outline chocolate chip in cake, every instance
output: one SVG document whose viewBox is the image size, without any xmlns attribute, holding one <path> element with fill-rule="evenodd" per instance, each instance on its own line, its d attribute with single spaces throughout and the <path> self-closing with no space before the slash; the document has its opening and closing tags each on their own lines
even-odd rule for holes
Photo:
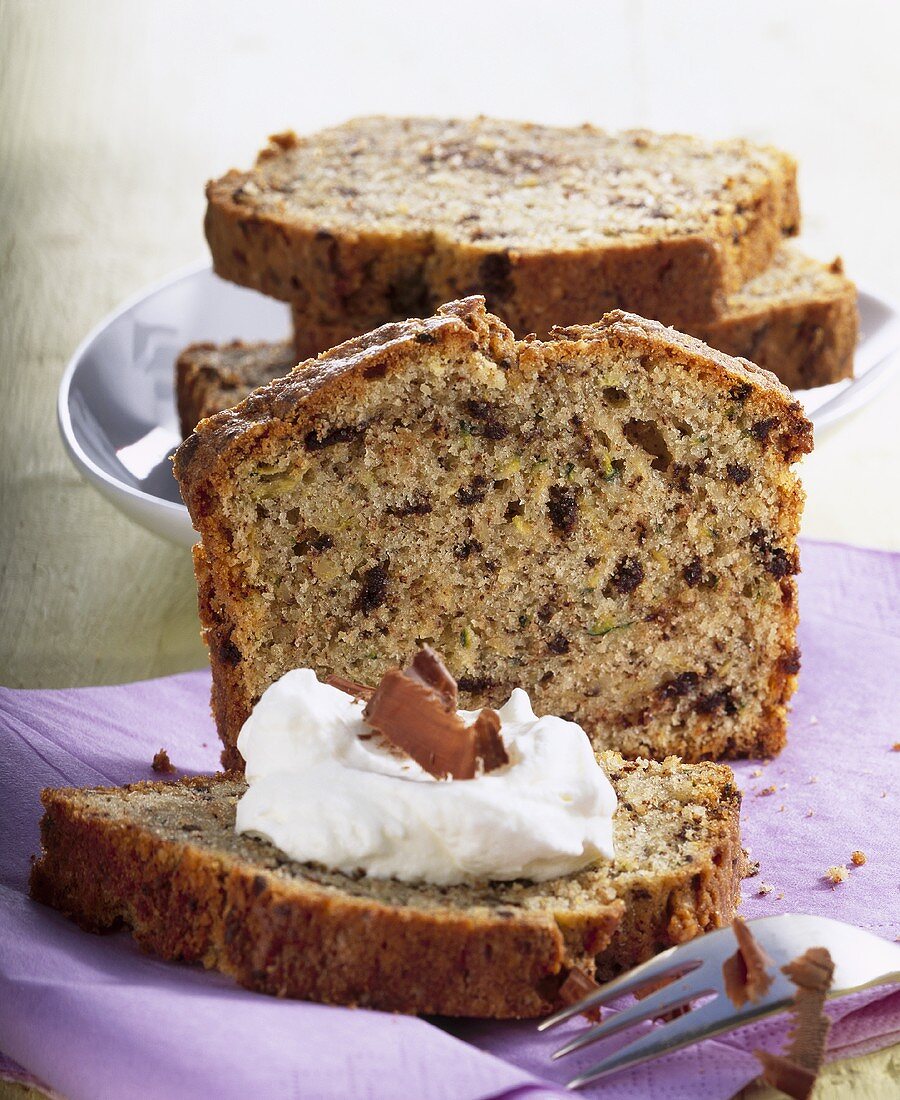
<svg viewBox="0 0 900 1100">
<path fill-rule="evenodd" d="M 314 451 L 342 443 L 352 442 L 365 431 L 365 426 L 352 426 L 348 425 L 335 428 L 320 439 L 315 431 L 310 431 L 303 439 L 307 450 Z"/>
<path fill-rule="evenodd" d="M 453 556 L 459 560 L 466 560 L 470 557 L 472 553 L 480 552 L 482 549 L 482 544 L 476 539 L 468 539 L 453 547 Z"/>
<path fill-rule="evenodd" d="M 749 397 L 752 392 L 752 386 L 748 383 L 742 383 L 732 387 L 729 391 L 729 395 L 731 399 L 737 402 L 743 402 Z"/>
<path fill-rule="evenodd" d="M 548 649 L 553 653 L 560 655 L 568 653 L 570 648 L 570 640 L 562 633 L 557 633 L 547 643 Z"/>
<path fill-rule="evenodd" d="M 549 490 L 547 509 L 553 527 L 562 534 L 570 534 L 576 526 L 578 515 L 578 509 L 577 496 L 574 490 L 565 486 L 551 486 Z"/>
<path fill-rule="evenodd" d="M 794 646 L 779 658 L 778 665 L 779 669 L 786 675 L 795 675 L 800 672 L 801 664 L 801 655 L 799 647 Z"/>
<path fill-rule="evenodd" d="M 459 691 L 471 694 L 479 694 L 484 692 L 494 686 L 494 682 L 490 678 L 482 676 L 463 676 L 458 679 L 457 684 Z"/>
<path fill-rule="evenodd" d="M 685 671 L 662 683 L 659 689 L 659 693 L 662 698 L 681 698 L 695 689 L 699 682 L 699 675 L 693 671 Z"/>
<path fill-rule="evenodd" d="M 764 445 L 768 442 L 769 437 L 772 431 L 779 423 L 778 419 L 773 417 L 761 420 L 754 423 L 750 429 L 750 433 L 755 440 Z"/>
<path fill-rule="evenodd" d="M 703 578 L 703 571 L 699 558 L 695 558 L 683 568 L 683 576 L 688 586 L 692 588 L 700 584 Z"/>
<path fill-rule="evenodd" d="M 457 501 L 464 506 L 469 506 L 474 504 L 483 502 L 486 496 L 488 488 L 490 484 L 489 479 L 483 475 L 476 475 L 468 486 L 461 486 L 457 491 L 455 495 Z"/>
<path fill-rule="evenodd" d="M 779 580 L 785 577 L 794 575 L 799 571 L 799 567 L 795 559 L 787 554 L 783 548 L 774 545 L 772 536 L 761 529 L 757 529 L 750 535 L 749 540 L 755 551 L 758 559 L 767 573 Z"/>
<path fill-rule="evenodd" d="M 361 587 L 356 603 L 356 609 L 367 615 L 383 604 L 385 600 L 388 586 L 388 565 L 380 564 L 371 568 L 364 574 Z"/>
<path fill-rule="evenodd" d="M 239 649 L 229 637 L 219 644 L 218 649 L 219 660 L 224 664 L 231 667 L 235 667 L 242 659 L 242 655 Z"/>
<path fill-rule="evenodd" d="M 740 485 L 744 484 L 750 479 L 752 471 L 749 467 L 741 464 L 726 464 L 726 471 L 729 478 L 736 484 Z"/>
<path fill-rule="evenodd" d="M 695 709 L 699 714 L 712 715 L 721 712 L 728 716 L 732 716 L 737 713 L 738 708 L 735 702 L 730 688 L 723 688 L 716 691 L 702 695 L 698 699 L 695 705 Z"/>
<path fill-rule="evenodd" d="M 621 558 L 609 580 L 605 591 L 609 591 L 623 595 L 630 594 L 644 581 L 644 572 L 642 564 L 637 558 L 628 556 Z"/>
</svg>

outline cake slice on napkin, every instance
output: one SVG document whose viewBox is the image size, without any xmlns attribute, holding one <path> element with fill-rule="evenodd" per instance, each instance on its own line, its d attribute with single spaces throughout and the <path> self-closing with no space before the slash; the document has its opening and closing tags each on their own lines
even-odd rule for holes
<svg viewBox="0 0 900 1100">
<path fill-rule="evenodd" d="M 516 685 L 528 689 L 539 712 L 572 716 L 598 746 L 630 756 L 703 758 L 776 752 L 784 742 L 787 703 L 799 668 L 795 575 L 802 492 L 791 466 L 811 445 L 811 428 L 799 405 L 772 375 L 652 322 L 616 311 L 594 325 L 556 330 L 545 340 L 517 340 L 477 297 L 443 307 L 434 318 L 388 325 L 337 347 L 200 424 L 175 455 L 175 472 L 201 541 L 195 552 L 201 615 L 213 670 L 213 707 L 228 767 L 242 766 L 235 744 L 239 730 L 267 686 L 293 667 L 373 682 L 423 640 L 444 652 L 466 707 L 497 705 Z"/>
<path fill-rule="evenodd" d="M 98 932 L 125 922 L 145 949 L 220 970 L 250 988 L 277 995 L 396 1011 L 505 1018 L 541 1015 L 557 1006 L 566 979 L 607 976 L 733 918 L 745 865 L 738 825 L 740 795 L 727 766 L 625 761 L 615 754 L 594 755 L 582 730 L 570 721 L 532 713 L 526 694 L 517 690 L 499 711 L 458 712 L 454 681 L 436 654 L 425 648 L 407 670 L 391 669 L 372 689 L 340 678 L 329 686 L 308 670 L 290 671 L 265 693 L 239 736 L 247 777 L 232 775 L 114 788 L 44 791 L 43 851 L 31 874 L 31 894 Z"/>
</svg>

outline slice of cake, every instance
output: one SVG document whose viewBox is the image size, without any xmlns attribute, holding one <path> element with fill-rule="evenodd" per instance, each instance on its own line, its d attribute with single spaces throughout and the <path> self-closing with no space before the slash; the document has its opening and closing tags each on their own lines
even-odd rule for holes
<svg viewBox="0 0 900 1100">
<path fill-rule="evenodd" d="M 556 994 L 572 967 L 604 978 L 666 947 L 732 921 L 745 866 L 738 830 L 740 795 L 727 768 L 720 765 L 630 763 L 613 756 L 602 759 L 620 800 L 614 821 L 616 858 L 568 877 L 535 884 L 518 881 L 435 887 L 339 873 L 292 861 L 271 844 L 255 836 L 235 834 L 235 808 L 246 787 L 238 777 L 201 778 L 112 789 L 44 791 L 41 856 L 32 869 L 31 891 L 34 898 L 63 911 L 88 930 L 103 931 L 125 922 L 142 947 L 167 958 L 199 963 L 230 975 L 246 987 L 270 994 L 403 1012 L 491 1017 L 539 1016 L 557 1006 Z"/>
<path fill-rule="evenodd" d="M 728 299 L 726 311 L 718 321 L 687 325 L 686 330 L 728 354 L 744 357 L 773 372 L 789 389 L 806 389 L 836 382 L 853 376 L 853 360 L 858 337 L 857 289 L 852 281 L 845 276 L 840 258 L 827 265 L 807 257 L 788 245 L 779 250 L 769 268 Z"/>
<path fill-rule="evenodd" d="M 176 402 L 182 434 L 188 436 L 200 420 L 239 403 L 254 389 L 288 373 L 301 357 L 296 357 L 292 342 L 272 343 L 246 343 L 237 339 L 229 344 L 193 343 L 178 356 L 175 369 Z"/>
<path fill-rule="evenodd" d="M 206 233 L 218 275 L 303 307 L 309 319 L 324 326 L 352 315 L 364 331 L 392 316 L 425 315 L 452 298 L 479 292 L 515 332 L 546 334 L 554 324 L 591 323 L 609 309 L 626 308 L 671 324 L 720 316 L 728 296 L 766 268 L 783 238 L 797 233 L 799 214 L 795 162 L 781 151 L 742 140 L 712 142 L 688 136 L 635 131 L 608 133 L 591 127 L 559 128 L 484 118 L 468 119 L 359 118 L 304 138 L 288 133 L 273 138 L 250 171 L 232 171 L 207 186 Z"/>
<path fill-rule="evenodd" d="M 857 291 L 853 282 L 844 275 L 840 260 L 825 264 L 805 256 L 787 244 L 778 251 L 770 267 L 728 298 L 724 312 L 714 321 L 681 324 L 681 329 L 729 355 L 746 358 L 775 374 L 789 389 L 804 389 L 828 384 L 852 377 L 854 356 L 858 335 Z M 292 306 L 295 357 L 298 361 L 311 357 L 361 333 L 371 326 L 364 318 L 346 314 L 340 320 L 320 324 L 305 306 Z M 402 319 L 394 314 L 380 317 L 379 324 Z"/>
<path fill-rule="evenodd" d="M 776 752 L 785 742 L 786 707 L 800 663 L 796 643 L 797 532 L 803 495 L 791 465 L 812 446 L 811 427 L 798 405 L 772 375 L 655 323 L 617 312 L 592 326 L 555 331 L 547 340 L 517 341 L 477 298 L 454 303 L 427 320 L 389 325 L 334 349 L 199 425 L 175 456 L 175 472 L 201 541 L 195 552 L 201 614 L 213 670 L 213 706 L 228 767 L 241 767 L 236 735 L 265 688 L 289 669 L 302 666 L 371 684 L 423 641 L 445 653 L 467 709 L 498 703 L 517 685 L 531 693 L 536 712 L 572 716 L 598 745 L 632 756 L 703 758 Z"/>
</svg>

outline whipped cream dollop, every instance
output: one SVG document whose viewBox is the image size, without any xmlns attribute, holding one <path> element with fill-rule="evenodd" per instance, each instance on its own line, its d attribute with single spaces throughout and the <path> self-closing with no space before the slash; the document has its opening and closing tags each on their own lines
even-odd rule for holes
<svg viewBox="0 0 900 1100">
<path fill-rule="evenodd" d="M 437 780 L 412 760 L 393 750 L 363 722 L 363 704 L 336 688 L 320 682 L 312 670 L 290 671 L 266 690 L 241 730 L 237 745 L 246 762 L 247 790 L 237 805 L 236 832 L 261 834 L 294 860 L 317 863 L 349 874 L 362 870 L 367 876 L 444 885 L 481 880 L 545 880 L 578 871 L 601 857 L 613 858 L 612 828 L 617 797 L 581 726 L 554 716 L 535 717 L 527 693 L 517 688 L 499 712 L 509 764 L 471 779 Z M 469 723 L 478 712 L 459 712 Z"/>
</svg>

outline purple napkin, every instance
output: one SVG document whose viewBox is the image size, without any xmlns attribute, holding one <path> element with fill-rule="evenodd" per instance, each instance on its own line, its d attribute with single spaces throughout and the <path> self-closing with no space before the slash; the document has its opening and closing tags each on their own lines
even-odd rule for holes
<svg viewBox="0 0 900 1100">
<path fill-rule="evenodd" d="M 538 1037 L 532 1023 L 440 1022 L 277 1000 L 245 991 L 220 975 L 143 956 L 126 933 L 95 937 L 26 898 L 29 858 L 38 848 L 39 791 L 43 786 L 115 784 L 153 777 L 149 761 L 162 746 L 182 773 L 215 770 L 219 748 L 208 712 L 208 673 L 200 672 L 130 685 L 61 691 L 0 691 L 0 1050 L 70 1100 L 108 1095 L 157 1097 L 234 1096 L 485 1098 L 563 1095 L 559 1084 L 602 1056 L 599 1046 L 550 1067 L 549 1056 L 565 1032 Z M 744 884 L 746 917 L 793 911 L 836 916 L 894 940 L 900 931 L 900 848 L 896 828 L 900 752 L 891 751 L 900 734 L 900 556 L 805 542 L 801 586 L 803 669 L 786 751 L 773 763 L 741 762 L 735 769 L 744 791 L 743 837 L 761 872 Z M 753 1047 L 781 1048 L 787 1025 L 779 1018 L 619 1075 L 602 1084 L 603 1097 L 730 1097 L 757 1075 Z M 884 1048 L 900 1039 L 900 991 L 894 988 L 845 998 L 832 1004 L 831 1058 Z M 847 866 L 848 880 L 835 887 L 822 876 L 831 866 Z M 865 853 L 865 865 L 851 866 L 854 850 Z M 602 1054 L 627 1040 L 616 1038 L 602 1046 Z"/>
</svg>

